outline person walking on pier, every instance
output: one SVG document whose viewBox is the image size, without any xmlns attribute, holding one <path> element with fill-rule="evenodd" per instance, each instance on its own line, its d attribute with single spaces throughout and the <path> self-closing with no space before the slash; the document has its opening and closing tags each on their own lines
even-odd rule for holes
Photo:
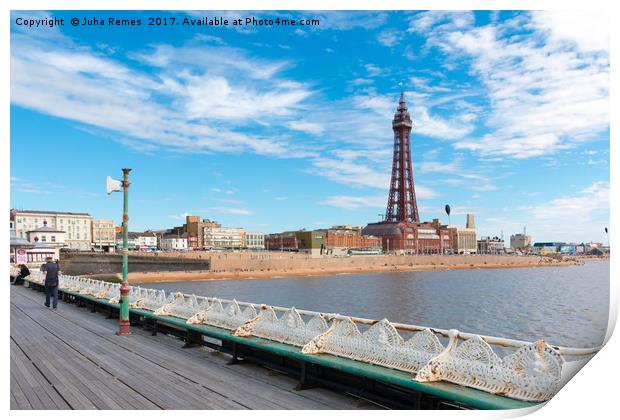
<svg viewBox="0 0 620 420">
<path fill-rule="evenodd" d="M 50 297 L 52 300 L 52 305 L 53 309 L 56 309 L 58 304 L 58 293 L 59 277 L 60 268 L 58 264 L 48 257 L 46 260 L 46 264 L 42 267 L 42 271 L 46 274 L 45 280 L 46 298 L 45 302 L 45 306 L 49 308 L 50 306 Z"/>
</svg>

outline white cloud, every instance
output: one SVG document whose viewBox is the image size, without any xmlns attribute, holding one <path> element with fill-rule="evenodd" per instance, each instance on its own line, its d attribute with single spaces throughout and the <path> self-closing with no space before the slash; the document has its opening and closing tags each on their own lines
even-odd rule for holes
<svg viewBox="0 0 620 420">
<path fill-rule="evenodd" d="M 101 193 L 83 190 L 77 187 L 60 184 L 48 181 L 34 181 L 15 176 L 10 176 L 10 185 L 11 191 L 23 193 L 40 195 L 42 194 L 46 195 L 53 194 L 55 195 L 64 194 L 73 196 L 86 197 L 90 198 L 103 196 Z"/>
<path fill-rule="evenodd" d="M 310 91 L 296 81 L 278 78 L 277 73 L 287 64 L 281 61 L 271 62 L 251 57 L 240 50 L 223 47 L 204 46 L 200 48 L 159 46 L 150 53 L 133 54 L 146 65 L 161 66 L 160 73 L 150 74 L 141 72 L 81 46 L 77 47 L 68 39 L 49 41 L 16 33 L 11 36 L 11 100 L 13 104 L 58 117 L 65 118 L 115 133 L 122 133 L 125 144 L 138 150 L 146 148 L 150 153 L 159 148 L 177 152 L 238 152 L 247 150 L 260 154 L 293 157 L 303 156 L 303 144 L 287 145 L 287 140 L 280 135 L 250 135 L 241 127 L 256 118 L 269 117 L 272 125 L 286 124 L 289 111 L 310 95 Z M 248 87 L 241 80 L 267 79 L 260 89 Z M 228 129 L 226 122 L 234 119 L 235 125 Z"/>
<path fill-rule="evenodd" d="M 357 78 L 349 82 L 351 85 L 355 86 L 372 84 L 374 82 L 372 79 L 364 78 Z"/>
<path fill-rule="evenodd" d="M 353 211 L 361 209 L 374 208 L 386 208 L 387 204 L 387 193 L 383 195 L 361 196 L 357 196 L 341 195 L 331 196 L 321 202 L 321 204 Z M 416 195 L 416 199 L 419 200 L 420 198 L 425 199 L 435 198 L 437 195 L 434 191 L 426 187 L 419 185 L 415 185 Z"/>
<path fill-rule="evenodd" d="M 386 207 L 387 200 L 387 196 L 348 196 L 341 195 L 337 196 L 331 196 L 321 202 L 321 204 L 348 210 L 355 210 L 367 208 L 382 208 Z"/>
<path fill-rule="evenodd" d="M 231 207 L 212 207 L 206 210 L 209 212 L 219 214 L 234 215 L 247 216 L 255 214 L 254 211 L 247 209 Z"/>
<path fill-rule="evenodd" d="M 537 11 L 532 13 L 532 24 L 541 31 L 548 32 L 549 41 L 559 43 L 566 42 L 570 42 L 577 46 L 579 50 L 584 52 L 595 51 L 609 51 L 610 23 L 610 15 L 601 11 L 592 11 L 582 10 L 578 12 L 570 11 Z"/>
<path fill-rule="evenodd" d="M 364 11 L 309 11 L 302 14 L 307 18 L 320 20 L 320 25 L 309 27 L 313 30 L 336 30 L 340 31 L 358 28 L 367 29 L 373 29 L 383 25 L 387 18 L 386 12 Z"/>
<path fill-rule="evenodd" d="M 310 134 L 319 135 L 324 132 L 324 128 L 321 124 L 300 120 L 298 121 L 293 121 L 287 124 L 287 127 L 293 130 L 305 132 Z"/>
<path fill-rule="evenodd" d="M 242 200 L 230 198 L 216 198 L 215 200 L 219 202 L 230 204 L 242 204 L 245 202 Z"/>
<path fill-rule="evenodd" d="M 356 162 L 350 159 L 343 159 L 324 157 L 317 157 L 312 160 L 313 168 L 308 171 L 314 174 L 322 176 L 336 182 L 351 186 L 360 187 L 385 188 L 388 186 L 390 174 L 387 167 L 381 171 L 376 171 L 376 165 L 371 166 L 364 162 Z"/>
<path fill-rule="evenodd" d="M 195 39 L 202 41 L 211 42 L 220 45 L 226 45 L 226 42 L 221 38 L 216 36 L 199 33 L 195 37 Z"/>
<path fill-rule="evenodd" d="M 377 36 L 377 41 L 383 45 L 388 47 L 392 47 L 398 44 L 403 39 L 403 35 L 401 31 L 396 29 L 387 29 L 380 32 Z"/>
<path fill-rule="evenodd" d="M 425 200 L 426 199 L 431 199 L 439 197 L 439 193 L 432 189 L 423 185 L 417 184 L 414 186 L 416 193 L 416 198 L 419 199 Z M 414 183 L 415 184 L 415 180 Z"/>
<path fill-rule="evenodd" d="M 186 217 L 191 214 L 186 212 L 176 215 L 169 215 L 168 217 L 175 220 L 186 220 Z"/>
<path fill-rule="evenodd" d="M 185 97 L 186 101 L 184 108 L 188 118 L 193 119 L 205 118 L 238 120 L 242 118 L 253 119 L 269 117 L 291 115 L 299 103 L 308 97 L 312 93 L 302 88 L 298 89 L 288 89 L 280 83 L 277 90 L 261 92 L 249 85 L 239 84 L 235 86 L 227 79 L 221 76 L 211 77 L 206 74 L 199 76 L 187 74 L 176 80 L 183 83 L 181 94 Z"/>
<path fill-rule="evenodd" d="M 576 195 L 554 199 L 549 202 L 534 206 L 527 206 L 522 208 L 531 215 L 531 217 L 538 222 L 553 222 L 554 228 L 557 229 L 563 228 L 569 231 L 577 225 L 593 221 L 594 213 L 599 211 L 608 212 L 610 205 L 610 194 L 609 183 L 605 181 L 599 181 L 582 190 Z"/>
<path fill-rule="evenodd" d="M 429 78 L 414 76 L 409 77 L 409 81 L 413 89 L 417 92 L 451 92 L 452 89 L 445 86 L 442 86 L 433 81 L 433 83 Z"/>
<path fill-rule="evenodd" d="M 47 185 L 43 185 L 17 177 L 11 176 L 10 179 L 10 186 L 12 191 L 27 193 L 38 194 L 52 194 L 51 188 Z"/>
<path fill-rule="evenodd" d="M 214 188 L 209 189 L 213 192 L 227 194 L 231 195 L 234 194 L 234 190 L 230 189 L 226 189 L 218 188 L 214 187 Z"/>
<path fill-rule="evenodd" d="M 526 225 L 528 234 L 532 235 L 534 241 L 558 241 L 573 242 L 606 241 L 604 227 L 609 225 L 610 195 L 609 181 L 598 181 L 572 195 L 558 197 L 538 204 L 506 209 L 502 212 L 507 216 L 502 215 L 490 217 L 480 216 L 478 224 L 480 226 L 479 235 L 497 235 L 501 229 L 509 233 L 521 232 Z M 515 211 L 519 215 L 515 217 Z"/>
<path fill-rule="evenodd" d="M 491 132 L 478 138 L 468 138 L 456 142 L 456 148 L 472 150 L 484 156 L 500 156 L 518 158 L 542 156 L 573 147 L 577 144 L 595 138 L 609 127 L 609 58 L 602 42 L 591 39 L 580 31 L 581 25 L 571 26 L 571 19 L 580 19 L 580 12 L 546 12 L 541 15 L 521 16 L 514 21 L 480 27 L 466 31 L 453 27 L 440 26 L 429 33 L 429 44 L 438 46 L 451 56 L 465 56 L 472 59 L 472 71 L 477 74 L 487 90 L 491 108 L 486 124 Z M 521 26 L 535 30 L 526 36 L 512 36 L 514 26 Z M 586 40 L 581 43 L 560 42 L 559 39 Z M 586 27 L 595 26 L 595 20 L 586 19 Z M 596 33 L 606 32 L 604 23 Z M 592 35 L 596 40 L 601 35 Z"/>
<path fill-rule="evenodd" d="M 372 77 L 378 76 L 385 72 L 384 71 L 384 70 L 377 66 L 373 64 L 367 64 L 364 66 L 369 76 Z"/>
<path fill-rule="evenodd" d="M 435 30 L 447 31 L 471 27 L 475 21 L 475 17 L 473 11 L 449 11 L 433 10 L 435 11 L 420 12 L 414 15 L 410 18 L 408 32 L 413 32 L 423 34 L 428 33 L 432 28 Z"/>
<path fill-rule="evenodd" d="M 436 116 L 431 116 L 427 107 L 420 105 L 412 110 L 416 112 L 414 122 L 414 132 L 426 135 L 430 137 L 445 139 L 456 139 L 461 138 L 471 132 L 473 128 L 469 121 L 463 122 L 461 118 L 455 118 L 447 119 Z"/>
</svg>

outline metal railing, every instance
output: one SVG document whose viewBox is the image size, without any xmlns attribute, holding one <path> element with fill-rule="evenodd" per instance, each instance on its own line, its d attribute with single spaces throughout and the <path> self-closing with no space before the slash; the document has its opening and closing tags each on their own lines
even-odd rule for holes
<svg viewBox="0 0 620 420">
<path fill-rule="evenodd" d="M 178 292 L 167 294 L 162 290 L 130 286 L 130 308 L 150 310 L 156 315 L 171 316 L 183 319 L 189 324 L 203 324 L 228 329 L 236 336 L 251 336 L 265 338 L 299 347 L 304 354 L 329 354 L 412 373 L 412 380 L 421 382 L 446 381 L 526 401 L 546 401 L 560 388 L 564 357 L 588 357 L 599 351 L 601 347 L 577 348 L 549 345 L 542 340 L 531 342 L 421 326 L 328 313 L 192 295 Z M 74 276 L 60 275 L 60 288 L 83 295 L 87 295 L 117 303 L 120 292 L 118 284 Z M 44 284 L 44 274 L 33 269 L 28 280 Z M 492 350 L 492 345 L 515 350 L 501 358 Z M 413 333 L 406 341 L 399 332 Z M 442 344 L 438 337 L 448 338 L 447 345 Z"/>
</svg>

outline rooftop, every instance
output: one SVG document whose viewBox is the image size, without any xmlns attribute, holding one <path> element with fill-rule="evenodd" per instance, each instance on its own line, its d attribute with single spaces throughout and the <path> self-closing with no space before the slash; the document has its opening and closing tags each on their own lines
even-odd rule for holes
<svg viewBox="0 0 620 420">
<path fill-rule="evenodd" d="M 56 233 L 64 233 L 65 231 L 52 228 L 49 227 L 44 225 L 44 226 L 27 231 L 27 233 L 32 232 L 45 232 Z"/>
<path fill-rule="evenodd" d="M 45 211 L 37 210 L 21 210 L 11 209 L 14 210 L 16 214 L 58 214 L 67 215 L 86 216 L 90 216 L 90 213 L 68 212 L 51 211 L 43 210 Z"/>
</svg>

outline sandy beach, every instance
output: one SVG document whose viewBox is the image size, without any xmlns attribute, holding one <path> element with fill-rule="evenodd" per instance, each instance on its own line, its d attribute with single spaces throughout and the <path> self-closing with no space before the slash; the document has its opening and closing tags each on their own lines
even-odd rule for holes
<svg viewBox="0 0 620 420">
<path fill-rule="evenodd" d="M 204 271 L 172 271 L 150 272 L 133 272 L 129 274 L 129 281 L 133 283 L 177 282 L 196 281 L 254 279 L 273 279 L 280 278 L 336 275 L 347 275 L 361 273 L 409 271 L 480 269 L 517 268 L 553 266 L 567 266 L 581 264 L 575 260 L 559 260 L 542 257 L 535 258 L 507 258 L 499 262 L 466 262 L 445 260 L 428 264 L 395 264 L 375 265 L 364 267 L 354 267 L 348 266 L 324 268 L 320 267 L 292 269 L 232 270 Z M 100 274 L 88 276 L 93 278 L 108 279 L 119 274 Z"/>
</svg>

